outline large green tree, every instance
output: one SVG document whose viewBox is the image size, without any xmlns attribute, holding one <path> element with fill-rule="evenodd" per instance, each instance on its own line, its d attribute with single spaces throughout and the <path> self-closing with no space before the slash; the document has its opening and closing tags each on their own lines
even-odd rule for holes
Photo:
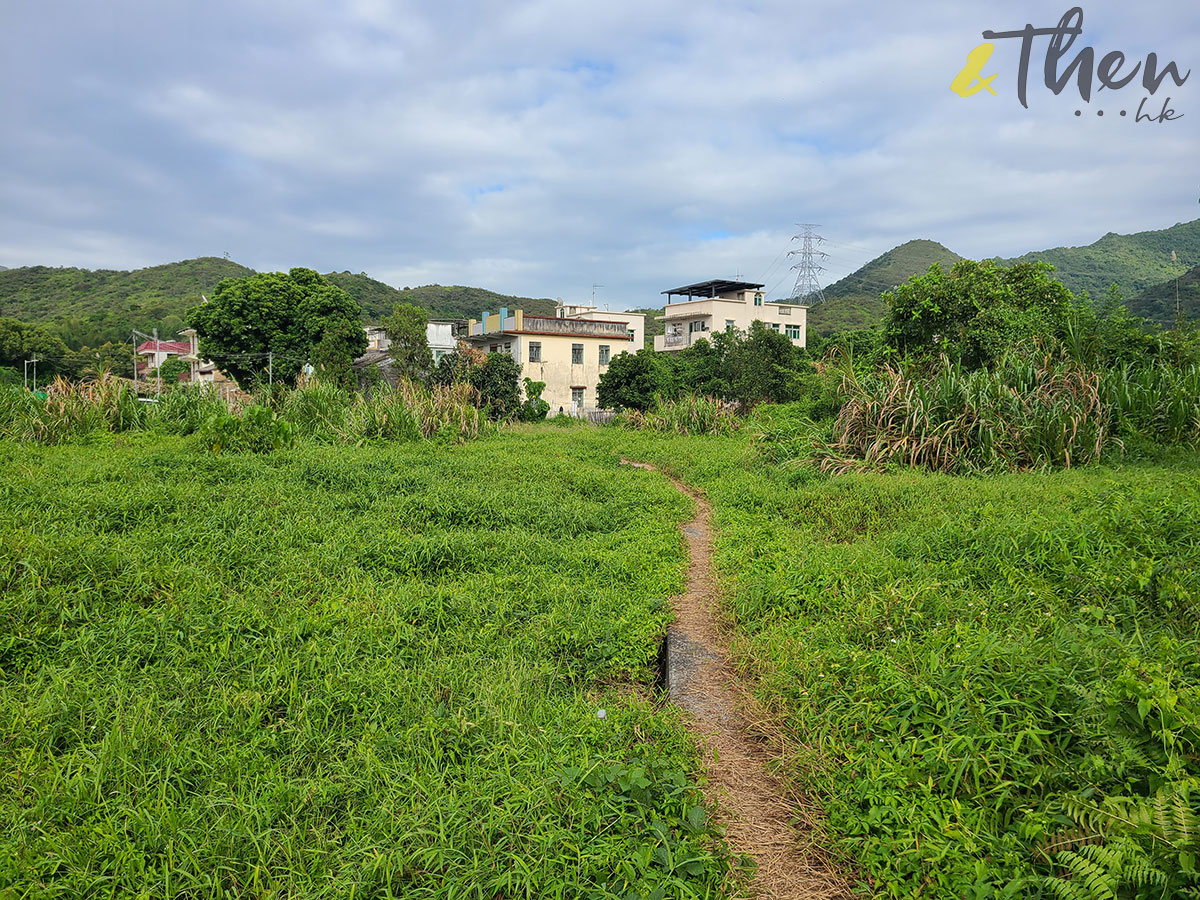
<svg viewBox="0 0 1200 900">
<path fill-rule="evenodd" d="M 274 379 L 290 384 L 320 344 L 323 367 L 341 373 L 347 370 L 351 360 L 366 349 L 366 337 L 361 327 L 361 307 L 347 292 L 330 284 L 313 269 L 293 268 L 287 273 L 265 273 L 221 281 L 209 302 L 189 310 L 188 323 L 198 331 L 200 354 L 216 364 L 245 387 L 266 377 L 269 354 L 273 356 Z"/>
<path fill-rule="evenodd" d="M 1045 264 L 1021 263 L 1008 267 L 989 262 L 962 260 L 947 272 L 935 264 L 925 273 L 882 295 L 890 310 L 883 334 L 886 346 L 901 354 L 938 356 L 944 354 L 970 368 L 982 367 L 1012 348 L 1028 348 L 1040 336 L 1064 334 L 1076 299 L 1068 289 L 1050 276 L 1051 268 Z"/>
<path fill-rule="evenodd" d="M 427 335 L 428 316 L 425 310 L 408 303 L 396 305 L 392 314 L 384 319 L 382 323 L 390 343 L 390 353 L 396 374 L 401 377 L 419 380 L 428 377 L 433 365 L 432 353 L 429 347 Z"/>
<path fill-rule="evenodd" d="M 665 355 L 644 347 L 635 354 L 624 352 L 612 358 L 608 368 L 600 377 L 597 395 L 599 406 L 608 409 L 635 409 L 645 411 L 653 406 L 657 395 L 670 393 L 674 383 L 673 372 L 675 361 Z"/>
</svg>

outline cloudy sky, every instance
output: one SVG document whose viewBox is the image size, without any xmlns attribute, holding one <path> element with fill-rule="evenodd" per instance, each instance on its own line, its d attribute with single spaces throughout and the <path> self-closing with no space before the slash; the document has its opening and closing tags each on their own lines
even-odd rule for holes
<svg viewBox="0 0 1200 900">
<path fill-rule="evenodd" d="M 1083 30 L 1060 69 L 1086 45 L 1127 55 L 1119 78 L 1152 53 L 1194 74 L 1180 87 L 1169 76 L 1152 96 L 1138 75 L 1124 88 L 1098 90 L 1085 104 L 1073 79 L 1057 96 L 1043 84 L 1047 38 L 1033 41 L 1026 110 L 1016 98 L 1020 40 L 999 40 L 983 72 L 997 91 L 959 97 L 949 87 L 985 31 L 1054 26 L 1069 7 L 1038 2 L 709 2 L 705 0 L 426 2 L 280 0 L 194 3 L 0 0 L 0 264 L 129 268 L 222 253 L 261 271 L 295 266 L 366 272 L 396 286 L 461 283 L 532 296 L 589 297 L 615 309 L 656 303 L 660 291 L 689 281 L 736 276 L 767 283 L 772 297 L 788 296 L 794 277 L 786 253 L 797 222 L 818 223 L 828 254 L 826 284 L 908 238 L 932 238 L 967 256 L 1010 255 L 1054 245 L 1089 243 L 1105 233 L 1161 228 L 1200 217 L 1200 3 L 1097 1 L 1084 6 Z M 1135 121 L 1138 107 L 1157 116 L 1169 96 L 1175 122 Z"/>
</svg>

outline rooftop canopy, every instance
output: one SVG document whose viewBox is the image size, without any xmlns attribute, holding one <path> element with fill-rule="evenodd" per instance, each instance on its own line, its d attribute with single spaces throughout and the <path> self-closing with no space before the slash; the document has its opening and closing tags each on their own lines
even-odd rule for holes
<svg viewBox="0 0 1200 900">
<path fill-rule="evenodd" d="M 668 296 L 668 304 L 672 296 L 681 296 L 707 298 L 712 298 L 735 291 L 760 289 L 765 285 L 733 280 L 716 279 L 684 286 L 661 292 Z"/>
</svg>

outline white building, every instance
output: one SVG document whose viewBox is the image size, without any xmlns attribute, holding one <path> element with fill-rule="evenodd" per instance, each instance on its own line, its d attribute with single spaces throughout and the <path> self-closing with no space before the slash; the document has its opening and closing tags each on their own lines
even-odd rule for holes
<svg viewBox="0 0 1200 900">
<path fill-rule="evenodd" d="M 664 310 L 665 333 L 654 338 L 654 350 L 665 352 L 679 352 L 699 340 L 710 338 L 711 332 L 735 329 L 746 332 L 756 320 L 789 338 L 796 347 L 805 347 L 807 306 L 800 304 L 764 302 L 763 284 L 724 280 L 711 280 L 664 291 L 667 301 Z"/>
<path fill-rule="evenodd" d="M 433 366 L 437 365 L 443 356 L 455 349 L 456 343 L 456 331 L 461 328 L 461 323 L 450 320 L 436 320 L 427 322 L 426 335 L 433 358 Z M 369 325 L 364 327 L 368 340 L 367 352 L 387 352 L 390 348 L 391 344 L 382 325 Z"/>
</svg>

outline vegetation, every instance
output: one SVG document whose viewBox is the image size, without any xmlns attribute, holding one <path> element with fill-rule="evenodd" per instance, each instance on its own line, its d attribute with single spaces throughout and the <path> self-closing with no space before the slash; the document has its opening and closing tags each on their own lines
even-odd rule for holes
<svg viewBox="0 0 1200 900">
<path fill-rule="evenodd" d="M 464 319 L 479 318 L 484 310 L 494 311 L 502 306 L 511 309 L 521 308 L 530 315 L 554 315 L 555 300 L 529 298 L 502 294 L 476 287 L 431 285 L 398 289 L 369 277 L 364 273 L 354 275 L 346 271 L 341 273 L 333 272 L 325 276 L 331 283 L 345 290 L 360 303 L 368 320 L 380 322 L 399 304 L 406 303 L 425 309 L 432 318 Z"/>
<path fill-rule="evenodd" d="M 223 279 L 250 276 L 253 270 L 222 258 L 204 257 L 130 272 L 37 266 L 15 268 L 0 272 L 0 316 L 16 317 L 26 322 L 48 324 L 67 346 L 73 349 L 129 342 L 132 327 L 150 333 L 155 327 L 166 340 L 183 328 L 185 311 L 200 300 L 202 294 L 209 295 Z"/>
<path fill-rule="evenodd" d="M 1125 296 L 1135 297 L 1152 287 L 1174 279 L 1175 275 L 1200 260 L 1200 219 L 1165 229 L 1124 235 L 1110 233 L 1085 247 L 1062 247 L 1029 253 L 1011 260 L 997 260 L 1003 264 L 1022 262 L 1045 262 L 1054 266 L 1056 275 L 1074 294 L 1085 292 L 1094 297 L 1100 297 L 1115 283 Z M 1152 308 L 1130 303 L 1130 310 L 1134 315 L 1151 318 Z M 1172 262 L 1173 251 L 1180 262 Z M 1166 323 L 1173 322 L 1173 303 L 1172 316 Z"/>
<path fill-rule="evenodd" d="M 486 353 L 460 343 L 458 349 L 442 357 L 431 378 L 432 384 L 444 386 L 465 385 L 474 390 L 479 408 L 485 410 L 491 421 L 510 420 L 517 417 L 522 408 L 520 381 L 520 364 L 508 353 Z M 530 414 L 537 408 L 536 403 L 530 407 Z"/>
<path fill-rule="evenodd" d="M 747 335 L 735 329 L 712 333 L 711 339 L 701 339 L 676 355 L 657 353 L 650 349 L 614 357 L 607 371 L 601 375 L 597 398 L 601 407 L 643 411 L 649 410 L 662 398 L 674 399 L 683 394 L 717 398 L 738 404 L 743 410 L 757 403 L 786 401 L 795 395 L 795 385 L 804 355 L 783 335 L 755 321 Z"/>
<path fill-rule="evenodd" d="M 101 454 L 83 445 L 49 448 L 0 442 L 4 517 L 0 527 L 0 768 L 10 789 L 0 792 L 0 886 L 18 896 L 339 896 L 714 897 L 723 895 L 729 867 L 695 785 L 696 751 L 674 712 L 656 708 L 646 697 L 671 595 L 681 589 L 683 556 L 676 526 L 688 505 L 668 484 L 635 482 L 610 453 L 574 455 L 569 466 L 545 466 L 547 456 L 571 452 L 573 432 L 505 437 L 437 451 L 400 444 L 351 449 L 302 443 L 270 454 L 202 454 L 179 437 L 117 438 Z"/>
<path fill-rule="evenodd" d="M 428 316 L 421 308 L 405 303 L 396 306 L 391 314 L 383 323 L 390 345 L 390 354 L 394 370 L 401 378 L 416 379 L 428 377 L 433 365 L 433 359 L 427 336 Z"/>
<path fill-rule="evenodd" d="M 1148 288 L 1130 300 L 1128 305 L 1130 310 L 1152 322 L 1169 327 L 1176 323 L 1177 314 L 1185 322 L 1194 322 L 1200 319 L 1200 265 L 1191 268 Z"/>
<path fill-rule="evenodd" d="M 337 382 L 348 383 L 350 362 L 366 348 L 366 337 L 360 326 L 361 310 L 351 297 L 310 269 L 294 268 L 288 273 L 264 273 L 220 282 L 209 302 L 193 307 L 188 314 L 189 324 L 198 331 L 200 355 L 214 362 L 244 387 L 267 379 L 269 365 L 271 378 L 292 384 L 306 361 L 313 357 Z"/>
</svg>

